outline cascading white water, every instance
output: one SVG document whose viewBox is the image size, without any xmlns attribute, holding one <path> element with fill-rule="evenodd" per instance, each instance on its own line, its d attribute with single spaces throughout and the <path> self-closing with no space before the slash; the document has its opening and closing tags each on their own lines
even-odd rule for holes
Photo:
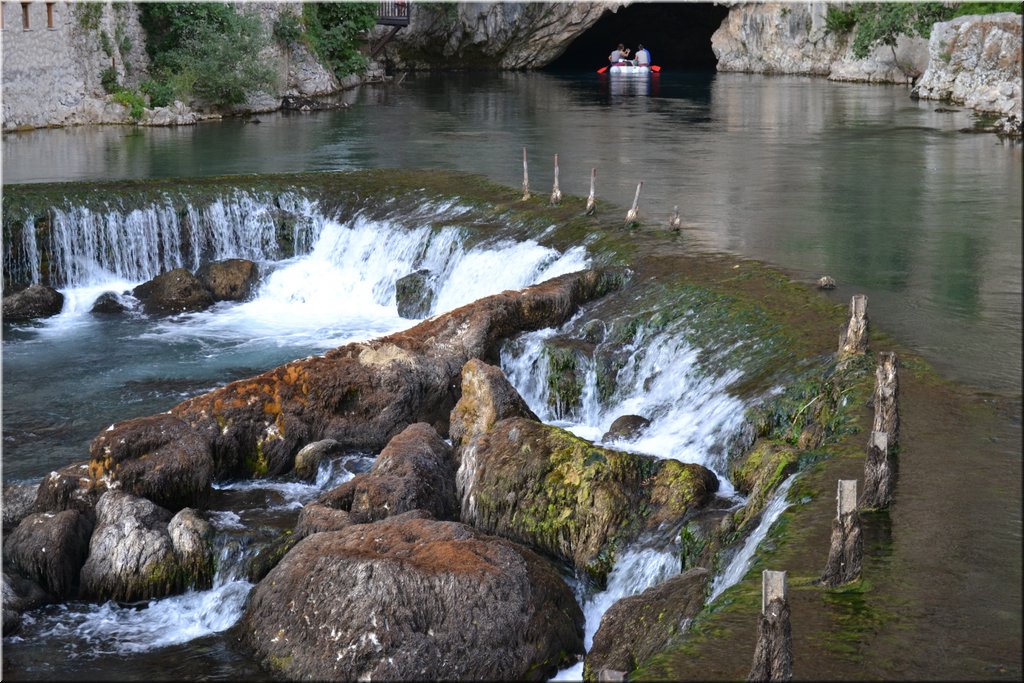
<svg viewBox="0 0 1024 683">
<path fill-rule="evenodd" d="M 787 478 L 775 491 L 770 501 L 763 510 L 760 522 L 753 532 L 746 538 L 744 544 L 732 559 L 724 571 L 713 580 L 711 592 L 707 601 L 710 604 L 726 590 L 740 581 L 750 568 L 755 551 L 774 523 L 789 505 L 787 498 L 788 492 L 798 474 L 794 473 Z"/>
</svg>

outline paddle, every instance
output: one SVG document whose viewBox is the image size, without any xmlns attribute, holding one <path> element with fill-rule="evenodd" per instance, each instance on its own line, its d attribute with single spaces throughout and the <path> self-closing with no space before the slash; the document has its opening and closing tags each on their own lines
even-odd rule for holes
<svg viewBox="0 0 1024 683">
<path fill-rule="evenodd" d="M 650 68 L 653 72 L 657 73 L 661 71 L 661 67 L 657 65 L 651 65 Z"/>
<path fill-rule="evenodd" d="M 597 70 L 597 74 L 602 74 L 608 70 L 609 66 L 607 65 Z"/>
</svg>

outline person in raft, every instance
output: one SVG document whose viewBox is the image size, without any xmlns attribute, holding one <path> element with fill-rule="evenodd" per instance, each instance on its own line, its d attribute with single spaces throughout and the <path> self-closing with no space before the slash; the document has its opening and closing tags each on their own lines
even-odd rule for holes
<svg viewBox="0 0 1024 683">
<path fill-rule="evenodd" d="M 638 49 L 635 56 L 635 63 L 639 66 L 650 66 L 651 60 L 649 51 L 644 48 L 643 44 L 638 44 Z"/>
<path fill-rule="evenodd" d="M 611 52 L 609 59 L 610 64 L 614 66 L 616 64 L 620 62 L 629 62 L 628 57 L 630 50 L 621 43 L 619 43 L 616 49 Z"/>
</svg>

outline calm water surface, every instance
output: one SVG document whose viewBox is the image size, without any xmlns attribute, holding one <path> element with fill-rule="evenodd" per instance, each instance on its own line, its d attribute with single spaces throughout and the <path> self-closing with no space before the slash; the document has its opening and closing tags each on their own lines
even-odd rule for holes
<svg viewBox="0 0 1024 683">
<path fill-rule="evenodd" d="M 531 188 L 539 194 L 551 190 L 553 154 L 559 153 L 562 192 L 586 196 L 591 168 L 597 167 L 597 197 L 628 207 L 642 179 L 641 214 L 652 227 L 663 222 L 677 204 L 694 246 L 728 250 L 779 265 L 808 282 L 828 273 L 840 283 L 833 299 L 846 303 L 854 292 L 868 294 L 870 319 L 923 353 L 951 379 L 1015 397 L 1021 393 L 1022 147 L 992 135 L 960 133 L 974 122 L 970 111 L 938 112 L 939 103 L 911 100 L 905 87 L 840 83 L 812 78 L 699 73 L 664 73 L 650 81 L 575 74 L 412 75 L 396 86 L 372 86 L 344 94 L 348 109 L 333 112 L 259 115 L 259 125 L 233 120 L 176 128 L 87 127 L 6 135 L 3 148 L 4 182 L 159 177 L 396 167 L 447 168 L 481 173 L 507 185 L 520 186 L 522 147 L 531 154 Z"/>
</svg>

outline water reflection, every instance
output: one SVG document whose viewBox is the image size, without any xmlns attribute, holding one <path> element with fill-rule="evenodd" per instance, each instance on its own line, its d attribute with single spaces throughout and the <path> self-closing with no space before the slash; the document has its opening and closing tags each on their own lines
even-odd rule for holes
<svg viewBox="0 0 1024 683">
<path fill-rule="evenodd" d="M 521 149 L 530 150 L 532 186 L 546 190 L 552 182 L 550 156 L 559 153 L 561 191 L 586 197 L 591 168 L 597 167 L 597 199 L 628 207 L 639 180 L 645 180 L 640 217 L 654 227 L 679 205 L 686 239 L 696 248 L 728 250 L 779 265 L 810 282 L 827 273 L 840 283 L 833 300 L 845 304 L 853 293 L 867 293 L 871 318 L 910 345 L 921 350 L 951 378 L 1019 396 L 1021 388 L 1021 146 L 991 136 L 959 133 L 974 122 L 970 111 L 938 112 L 936 103 L 910 100 L 906 87 L 829 82 L 820 78 L 665 72 L 642 78 L 612 78 L 594 73 L 411 74 L 400 85 L 367 87 L 347 95 L 353 106 L 334 112 L 259 115 L 260 124 L 229 120 L 179 128 L 86 127 L 4 135 L 4 182 L 338 170 L 378 167 L 444 168 L 480 173 L 515 188 L 521 181 Z"/>
</svg>

